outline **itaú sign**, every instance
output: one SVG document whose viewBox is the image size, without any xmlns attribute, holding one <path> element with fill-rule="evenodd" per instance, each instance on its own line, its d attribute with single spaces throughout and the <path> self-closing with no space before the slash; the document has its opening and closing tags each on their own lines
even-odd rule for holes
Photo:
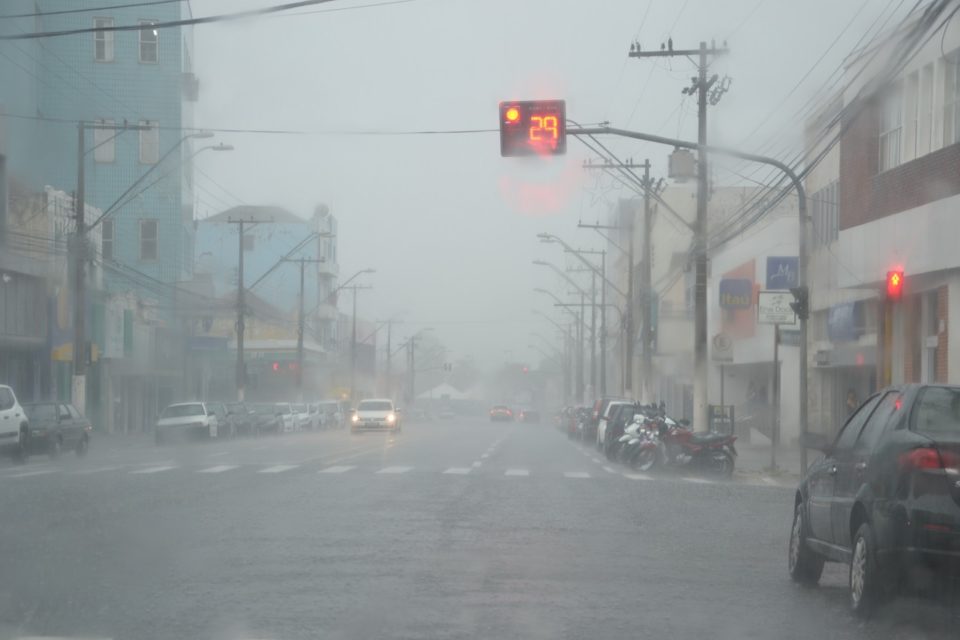
<svg viewBox="0 0 960 640">
<path fill-rule="evenodd" d="M 746 279 L 721 279 L 719 285 L 719 306 L 724 309 L 747 309 L 751 308 L 753 300 L 753 284 L 752 280 Z"/>
</svg>

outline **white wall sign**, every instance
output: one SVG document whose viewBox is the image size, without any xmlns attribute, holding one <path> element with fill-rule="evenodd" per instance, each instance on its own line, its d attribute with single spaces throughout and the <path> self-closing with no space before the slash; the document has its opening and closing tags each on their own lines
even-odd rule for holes
<svg viewBox="0 0 960 640">
<path fill-rule="evenodd" d="M 758 323 L 763 324 L 773 324 L 792 325 L 796 323 L 796 315 L 789 305 L 794 301 L 793 295 L 787 291 L 759 291 L 758 296 Z"/>
</svg>

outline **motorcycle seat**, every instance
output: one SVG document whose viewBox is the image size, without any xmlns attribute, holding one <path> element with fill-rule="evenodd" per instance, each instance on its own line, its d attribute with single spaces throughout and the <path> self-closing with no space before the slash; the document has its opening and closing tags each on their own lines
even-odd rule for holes
<svg viewBox="0 0 960 640">
<path fill-rule="evenodd" d="M 704 445 L 705 444 L 711 444 L 726 440 L 729 436 L 717 433 L 696 433 L 691 437 L 690 442 L 696 444 Z"/>
</svg>

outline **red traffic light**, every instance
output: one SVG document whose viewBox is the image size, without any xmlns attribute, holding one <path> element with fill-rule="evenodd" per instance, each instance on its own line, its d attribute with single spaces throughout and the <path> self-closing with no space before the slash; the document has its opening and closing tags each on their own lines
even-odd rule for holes
<svg viewBox="0 0 960 640">
<path fill-rule="evenodd" d="M 280 369 L 280 363 L 278 362 L 273 362 L 272 365 L 272 369 L 274 372 L 278 372 Z"/>
<path fill-rule="evenodd" d="M 886 288 L 887 300 L 896 301 L 902 297 L 904 277 L 904 273 L 902 269 L 892 270 L 887 272 L 886 279 Z"/>
<path fill-rule="evenodd" d="M 525 374 L 527 374 L 529 372 L 529 368 L 527 366 L 523 366 L 522 368 L 522 372 Z"/>
<path fill-rule="evenodd" d="M 564 154 L 566 150 L 566 131 L 565 102 L 561 100 L 539 100 L 535 101 L 523 101 L 501 102 L 499 106 L 501 151 L 501 156 L 548 155 Z"/>
</svg>

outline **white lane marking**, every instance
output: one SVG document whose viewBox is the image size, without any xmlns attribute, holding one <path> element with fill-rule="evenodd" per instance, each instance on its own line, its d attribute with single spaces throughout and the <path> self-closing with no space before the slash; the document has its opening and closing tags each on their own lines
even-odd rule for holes
<svg viewBox="0 0 960 640">
<path fill-rule="evenodd" d="M 227 471 L 238 468 L 238 465 L 219 465 L 204 469 L 198 471 L 198 473 L 219 473 Z"/>
<path fill-rule="evenodd" d="M 629 473 L 622 473 L 623 477 L 632 480 L 642 480 L 647 481 L 655 479 L 650 476 L 645 474 Z"/>
<path fill-rule="evenodd" d="M 258 471 L 258 473 L 280 473 L 300 467 L 297 465 L 276 465 L 269 467 L 265 468 Z"/>
<path fill-rule="evenodd" d="M 21 636 L 16 639 L 19 640 L 112 640 L 111 638 L 83 636 Z"/>
<path fill-rule="evenodd" d="M 472 463 L 472 467 L 476 468 L 480 468 L 482 466 L 482 462 L 479 461 L 475 461 Z"/>
<path fill-rule="evenodd" d="M 617 473 L 618 472 L 614 469 L 608 466 L 603 466 L 602 469 L 607 472 L 613 474 Z"/>
<path fill-rule="evenodd" d="M 699 484 L 715 484 L 716 482 L 712 480 L 702 478 L 690 477 L 684 477 L 683 480 L 687 482 Z"/>
<path fill-rule="evenodd" d="M 444 471 L 443 470 L 443 474 L 463 475 L 467 475 L 471 470 L 470 468 L 458 467 L 451 467 Z"/>
<path fill-rule="evenodd" d="M 594 462 L 598 464 L 602 464 L 602 462 L 599 458 L 592 456 L 591 457 L 591 458 Z"/>
<path fill-rule="evenodd" d="M 157 473 L 170 470 L 176 468 L 175 466 L 170 466 L 165 465 L 159 466 L 149 467 L 132 471 L 129 473 L 134 474 L 150 474 Z"/>
<path fill-rule="evenodd" d="M 345 465 L 339 466 L 331 466 L 321 470 L 317 473 L 343 473 L 351 470 L 357 467 L 354 466 Z"/>
<path fill-rule="evenodd" d="M 761 476 L 761 481 L 768 485 L 777 485 L 778 483 L 772 478 L 765 476 Z"/>
<path fill-rule="evenodd" d="M 481 459 L 485 459 L 489 457 L 489 453 L 485 453 L 481 455 Z"/>
<path fill-rule="evenodd" d="M 390 467 L 386 467 L 376 472 L 378 474 L 398 474 L 405 473 L 411 470 L 413 467 L 401 466 L 392 466 Z"/>
<path fill-rule="evenodd" d="M 508 469 L 504 475 L 507 476 L 529 476 L 530 473 L 529 470 L 523 469 Z"/>
<path fill-rule="evenodd" d="M 590 474 L 586 472 L 564 472 L 564 477 L 569 478 L 591 478 Z"/>
<path fill-rule="evenodd" d="M 59 470 L 53 469 L 41 469 L 37 470 L 27 471 L 3 476 L 6 478 L 17 478 L 30 477 L 42 475 L 52 474 L 57 472 Z"/>
</svg>

